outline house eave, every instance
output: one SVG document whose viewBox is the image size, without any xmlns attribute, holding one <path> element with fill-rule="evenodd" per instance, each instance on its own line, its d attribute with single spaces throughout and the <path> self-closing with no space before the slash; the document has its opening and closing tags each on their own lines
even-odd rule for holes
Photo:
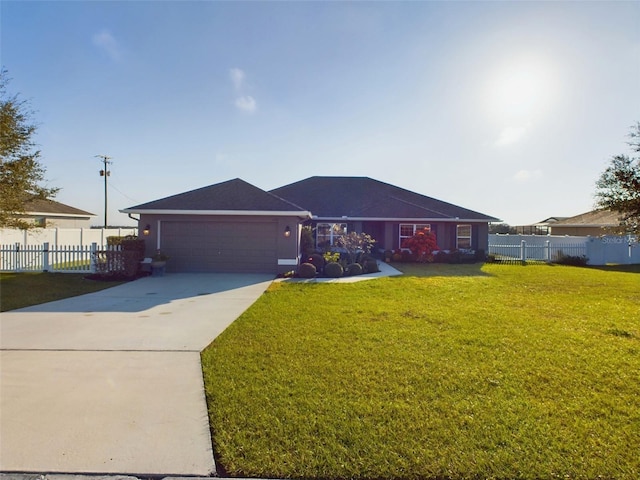
<svg viewBox="0 0 640 480">
<path fill-rule="evenodd" d="M 25 212 L 25 216 L 41 216 L 51 218 L 70 218 L 85 219 L 89 220 L 92 217 L 96 216 L 92 214 L 75 214 L 69 213 L 47 212 L 33 212 Z"/>
<path fill-rule="evenodd" d="M 305 219 L 311 217 L 311 213 L 307 211 L 272 211 L 250 210 L 182 210 L 160 209 L 137 209 L 133 208 L 120 210 L 121 213 L 132 214 L 160 215 L 205 216 L 254 216 L 299 217 Z"/>
<path fill-rule="evenodd" d="M 482 223 L 495 221 L 498 219 L 488 218 L 475 219 L 457 218 L 442 218 L 426 217 L 422 218 L 382 217 L 352 217 L 350 216 L 332 217 L 311 216 L 311 220 L 322 221 L 342 222 L 349 221 L 381 221 L 396 222 L 419 223 L 439 222 L 452 223 Z"/>
<path fill-rule="evenodd" d="M 607 228 L 618 227 L 618 224 L 559 224 L 556 223 L 548 225 L 551 229 L 560 227 L 563 228 Z"/>
</svg>

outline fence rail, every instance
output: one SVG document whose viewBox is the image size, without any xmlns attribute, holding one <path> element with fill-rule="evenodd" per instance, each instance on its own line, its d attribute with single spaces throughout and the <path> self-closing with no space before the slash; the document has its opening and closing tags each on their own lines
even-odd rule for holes
<svg viewBox="0 0 640 480">
<path fill-rule="evenodd" d="M 618 236 L 608 235 L 600 237 L 541 236 L 525 235 L 509 235 L 491 234 L 489 237 L 488 254 L 495 260 L 503 262 L 549 262 L 596 265 L 617 264 L 640 264 L 640 247 L 637 236 L 631 235 Z"/>
<path fill-rule="evenodd" d="M 38 245 L 23 245 L 19 243 L 12 245 L 0 245 L 0 272 L 45 272 L 68 273 L 94 273 L 101 262 L 104 262 L 108 252 L 121 251 L 119 246 L 98 247 L 97 243 L 87 246 L 51 246 L 48 242 Z"/>
<path fill-rule="evenodd" d="M 529 244 L 523 239 L 520 244 L 490 244 L 488 253 L 493 256 L 496 260 L 518 262 L 536 261 L 541 262 L 556 262 L 561 261 L 567 257 L 587 257 L 587 245 L 554 243 L 548 240 L 543 244 Z"/>
</svg>

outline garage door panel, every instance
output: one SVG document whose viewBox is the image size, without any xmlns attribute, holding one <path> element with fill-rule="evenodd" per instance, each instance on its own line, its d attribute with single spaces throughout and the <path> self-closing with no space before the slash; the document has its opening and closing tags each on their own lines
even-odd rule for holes
<svg viewBox="0 0 640 480">
<path fill-rule="evenodd" d="M 195 272 L 262 272 L 275 273 L 277 267 L 276 236 L 277 222 L 225 222 L 163 221 L 161 225 L 161 247 L 171 258 L 167 265 L 168 271 Z"/>
</svg>

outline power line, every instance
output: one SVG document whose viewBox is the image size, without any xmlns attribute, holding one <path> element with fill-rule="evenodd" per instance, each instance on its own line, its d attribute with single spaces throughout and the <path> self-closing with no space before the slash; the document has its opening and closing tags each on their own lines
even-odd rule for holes
<svg viewBox="0 0 640 480">
<path fill-rule="evenodd" d="M 113 182 L 112 180 L 109 184 L 109 187 L 119 193 L 124 197 L 131 201 L 136 203 L 140 203 L 140 201 L 132 198 L 123 192 L 118 188 L 117 188 Z"/>
</svg>

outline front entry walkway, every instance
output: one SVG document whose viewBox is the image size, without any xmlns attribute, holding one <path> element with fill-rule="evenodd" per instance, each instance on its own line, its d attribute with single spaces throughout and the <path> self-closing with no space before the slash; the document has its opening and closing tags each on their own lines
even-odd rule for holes
<svg viewBox="0 0 640 480">
<path fill-rule="evenodd" d="M 0 318 L 0 472 L 14 472 L 158 475 L 212 475 L 215 471 L 199 353 L 263 293 L 272 281 L 269 275 L 174 274 L 161 277 L 149 277 L 96 293 L 5 313 Z"/>
</svg>

